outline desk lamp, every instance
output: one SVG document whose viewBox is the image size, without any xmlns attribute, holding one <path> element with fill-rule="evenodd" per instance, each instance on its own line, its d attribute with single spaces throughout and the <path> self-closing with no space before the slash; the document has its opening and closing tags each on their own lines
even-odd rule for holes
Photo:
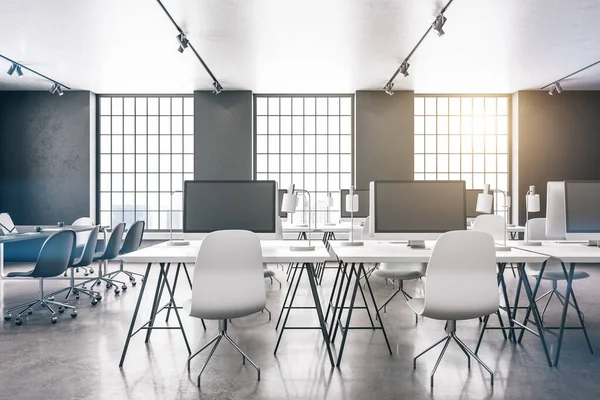
<svg viewBox="0 0 600 400">
<path fill-rule="evenodd" d="M 349 194 L 346 197 L 346 211 L 351 213 L 351 221 L 350 236 L 350 240 L 339 243 L 344 246 L 361 246 L 365 243 L 361 241 L 354 241 L 354 231 L 353 216 L 354 212 L 359 212 L 359 196 L 354 193 L 354 186 L 351 186 Z"/>
<path fill-rule="evenodd" d="M 294 193 L 294 187 L 293 184 L 288 192 L 283 195 L 282 205 L 281 208 L 282 212 L 293 213 L 296 211 L 298 197 L 296 193 Z M 290 246 L 290 251 L 311 251 L 315 250 L 315 247 L 311 245 L 311 220 L 310 216 L 311 212 L 311 203 L 310 194 L 308 191 L 301 189 L 296 189 L 296 192 L 301 193 L 307 193 L 309 200 L 309 206 L 308 235 L 308 246 Z"/>
<path fill-rule="evenodd" d="M 493 213 L 492 207 L 493 201 L 493 195 L 490 193 L 502 193 L 504 196 L 504 206 L 508 219 L 508 204 L 509 198 L 506 192 L 499 189 L 495 189 L 491 190 L 489 183 L 484 185 L 483 193 L 478 194 L 476 207 L 476 211 L 482 213 Z M 508 222 L 504 221 L 504 225 L 503 246 L 496 246 L 496 251 L 511 251 L 511 247 L 508 247 L 506 242 L 508 233 L 507 232 L 507 223 Z"/>
<path fill-rule="evenodd" d="M 540 212 L 540 195 L 535 193 L 535 186 L 531 185 L 527 193 L 526 198 L 526 220 L 529 221 L 529 212 Z M 535 241 L 529 241 L 530 236 L 529 229 L 527 229 L 527 235 L 526 240 L 522 245 L 533 246 L 541 246 L 543 242 Z"/>
<path fill-rule="evenodd" d="M 327 205 L 327 212 L 326 223 L 323 224 L 326 226 L 331 226 L 336 225 L 335 223 L 331 223 L 330 220 L 330 209 L 333 205 L 334 204 L 333 199 L 332 195 L 331 197 L 332 192 L 330 191 L 328 192 L 327 193 L 326 203 Z"/>
<path fill-rule="evenodd" d="M 183 193 L 183 191 L 181 190 L 171 191 L 170 204 L 170 239 L 167 243 L 168 246 L 184 246 L 189 245 L 189 241 L 186 241 L 182 239 L 180 240 L 173 240 L 173 214 L 172 199 L 174 194 L 177 193 Z"/>
</svg>

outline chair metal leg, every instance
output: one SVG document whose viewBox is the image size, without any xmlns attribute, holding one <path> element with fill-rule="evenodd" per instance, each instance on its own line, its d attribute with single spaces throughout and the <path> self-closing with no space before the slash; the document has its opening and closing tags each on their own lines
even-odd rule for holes
<svg viewBox="0 0 600 400">
<path fill-rule="evenodd" d="M 264 310 L 267 311 L 269 317 L 269 321 L 271 321 L 271 312 L 265 305 Z"/>
<path fill-rule="evenodd" d="M 423 351 L 413 358 L 413 369 L 416 369 L 416 363 L 417 359 L 431 350 L 443 342 L 449 340 L 449 336 L 445 336 L 434 344 L 429 347 Z"/>
<path fill-rule="evenodd" d="M 450 342 L 451 337 L 452 336 L 448 335 L 444 346 L 435 364 L 430 376 L 430 384 L 433 388 L 434 384 L 434 376 L 437 369 L 447 349 Z"/>
<path fill-rule="evenodd" d="M 494 381 L 494 375 L 491 369 L 474 353 L 458 338 L 454 332 L 450 334 L 455 341 L 463 350 L 464 351 L 472 356 L 483 368 L 487 370 L 491 377 L 491 384 L 493 387 Z"/>
<path fill-rule="evenodd" d="M 199 350 L 193 354 L 189 356 L 187 361 L 188 371 L 190 371 L 190 366 L 191 360 L 216 341 L 220 339 L 220 335 L 217 335 L 206 344 Z"/>
<path fill-rule="evenodd" d="M 219 335 L 217 339 L 215 344 L 211 350 L 208 357 L 205 362 L 202 368 L 200 373 L 197 378 L 197 386 L 200 387 L 201 376 L 209 362 L 211 358 L 219 344 L 223 336 Z"/>
<path fill-rule="evenodd" d="M 256 380 L 260 381 L 260 368 L 243 352 L 240 348 L 229 336 L 225 331 L 223 335 L 237 350 L 243 357 L 243 365 L 247 359 L 251 364 L 257 371 L 258 379 Z"/>
</svg>

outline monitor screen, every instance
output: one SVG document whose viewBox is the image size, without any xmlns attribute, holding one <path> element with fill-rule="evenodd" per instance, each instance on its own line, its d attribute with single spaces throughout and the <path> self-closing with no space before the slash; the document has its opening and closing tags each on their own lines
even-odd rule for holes
<svg viewBox="0 0 600 400">
<path fill-rule="evenodd" d="M 288 217 L 288 213 L 284 212 L 281 211 L 281 208 L 283 200 L 283 195 L 287 193 L 289 191 L 286 189 L 278 189 L 277 196 L 278 194 L 277 201 L 277 206 L 278 216 L 281 218 L 286 218 Z"/>
<path fill-rule="evenodd" d="M 466 193 L 464 181 L 375 181 L 374 186 L 374 233 L 408 233 L 412 234 L 441 233 L 454 230 L 466 230 L 466 212 L 465 201 Z M 419 239 L 418 235 L 413 238 Z"/>
<path fill-rule="evenodd" d="M 485 213 L 476 212 L 478 194 L 483 193 L 483 189 L 479 190 L 473 189 L 467 189 L 466 192 L 466 218 L 475 218 L 480 215 L 485 214 Z M 492 208 L 491 212 L 494 213 L 494 205 L 492 202 Z"/>
<path fill-rule="evenodd" d="M 370 191 L 362 189 L 355 189 L 354 193 L 359 196 L 359 210 L 353 214 L 355 218 L 365 218 L 369 216 L 369 197 Z M 340 192 L 340 208 L 340 218 L 351 218 L 351 213 L 346 211 L 346 195 L 349 195 L 349 189 L 342 189 Z"/>
<path fill-rule="evenodd" d="M 565 216 L 565 195 L 564 182 L 560 181 L 547 181 L 546 202 L 546 214 L 545 235 L 546 239 L 561 240 L 566 239 Z"/>
<path fill-rule="evenodd" d="M 600 239 L 600 181 L 565 181 L 564 185 L 565 193 L 565 206 L 566 228 L 567 235 L 576 233 L 577 237 L 570 235 L 574 238 L 589 239 L 595 240 Z"/>
<path fill-rule="evenodd" d="M 276 214 L 276 181 L 185 181 L 184 198 L 184 218 L 183 231 L 193 233 L 205 233 L 219 230 L 236 229 L 247 230 L 259 233 L 274 233 L 276 228 L 275 220 Z"/>
</svg>

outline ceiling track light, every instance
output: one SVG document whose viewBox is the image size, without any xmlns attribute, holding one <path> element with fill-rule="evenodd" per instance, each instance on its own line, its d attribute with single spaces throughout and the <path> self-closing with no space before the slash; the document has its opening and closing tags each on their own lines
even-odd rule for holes
<svg viewBox="0 0 600 400">
<path fill-rule="evenodd" d="M 71 88 L 43 74 L 13 60 L 1 54 L 0 53 L 0 58 L 12 63 L 7 71 L 7 74 L 12 76 L 15 72 L 19 78 L 24 76 L 23 70 L 26 70 L 52 83 L 53 85 L 49 92 L 55 93 L 62 97 L 63 93 L 63 89 L 71 90 L 69 89 Z"/>
<path fill-rule="evenodd" d="M 392 76 L 388 82 L 384 87 L 384 89 L 389 95 L 388 90 L 390 91 L 393 86 L 393 82 L 397 76 L 400 72 L 404 77 L 409 77 L 408 68 L 410 67 L 409 60 L 427 36 L 432 30 L 436 32 L 438 36 L 442 36 L 446 33 L 442 29 L 447 20 L 443 13 L 448 9 L 453 0 L 449 0 L 446 5 L 442 8 L 431 25 L 429 26 L 427 30 L 408 55 Z"/>
<path fill-rule="evenodd" d="M 60 84 L 56 82 L 55 81 L 52 87 L 49 91 L 52 94 L 57 94 L 61 97 L 64 93 L 63 92 Z"/>
<path fill-rule="evenodd" d="M 391 96 L 394 94 L 393 89 L 394 83 L 392 82 L 388 82 L 384 87 L 384 92 Z"/>
<path fill-rule="evenodd" d="M 161 1 L 162 0 L 157 0 L 158 3 L 163 11 L 168 17 L 179 33 L 177 36 L 178 41 L 180 46 L 179 46 L 178 50 L 181 54 L 187 48 L 189 47 L 209 75 L 213 81 L 213 91 L 216 95 L 221 92 L 223 88 L 207 65 L 195 49 L 179 25 L 175 21 Z"/>
<path fill-rule="evenodd" d="M 540 88 L 540 90 L 545 90 L 550 87 L 549 94 L 552 95 L 556 93 L 558 94 L 562 93 L 563 89 L 559 83 L 567 79 L 596 65 L 600 64 L 600 60 L 597 61 L 592 63 L 574 72 L 569 74 L 546 85 Z"/>
<path fill-rule="evenodd" d="M 178 50 L 181 54 L 189 45 L 189 41 L 186 36 L 182 31 L 177 37 L 176 37 L 179 43 L 179 47 Z"/>
<path fill-rule="evenodd" d="M 224 89 L 218 81 L 214 81 L 212 85 L 213 87 L 213 94 L 216 94 L 214 95 L 221 93 L 221 91 Z"/>
<path fill-rule="evenodd" d="M 445 33 L 442 28 L 447 20 L 447 19 L 442 13 L 438 14 L 435 20 L 432 24 L 432 27 L 439 37 L 443 36 Z"/>
</svg>

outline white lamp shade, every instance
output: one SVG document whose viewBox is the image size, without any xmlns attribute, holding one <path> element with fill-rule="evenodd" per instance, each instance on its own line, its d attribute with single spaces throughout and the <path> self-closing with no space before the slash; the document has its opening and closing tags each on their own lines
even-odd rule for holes
<svg viewBox="0 0 600 400">
<path fill-rule="evenodd" d="M 283 212 L 290 213 L 294 213 L 296 209 L 297 205 L 297 195 L 295 194 L 285 193 L 283 196 L 281 208 L 282 213 Z"/>
<path fill-rule="evenodd" d="M 350 196 L 352 195 L 346 195 L 346 212 L 358 212 L 359 210 L 359 196 L 355 194 L 356 195 Z"/>
<path fill-rule="evenodd" d="M 327 205 L 328 207 L 332 207 L 334 204 L 333 197 L 329 196 L 327 198 Z"/>
<path fill-rule="evenodd" d="M 537 194 L 533 195 L 527 195 L 526 198 L 526 206 L 527 212 L 539 212 L 540 210 L 540 196 Z"/>
<path fill-rule="evenodd" d="M 479 193 L 481 194 L 478 194 L 476 206 L 476 211 L 482 213 L 492 213 L 493 195 L 489 194 Z"/>
</svg>

